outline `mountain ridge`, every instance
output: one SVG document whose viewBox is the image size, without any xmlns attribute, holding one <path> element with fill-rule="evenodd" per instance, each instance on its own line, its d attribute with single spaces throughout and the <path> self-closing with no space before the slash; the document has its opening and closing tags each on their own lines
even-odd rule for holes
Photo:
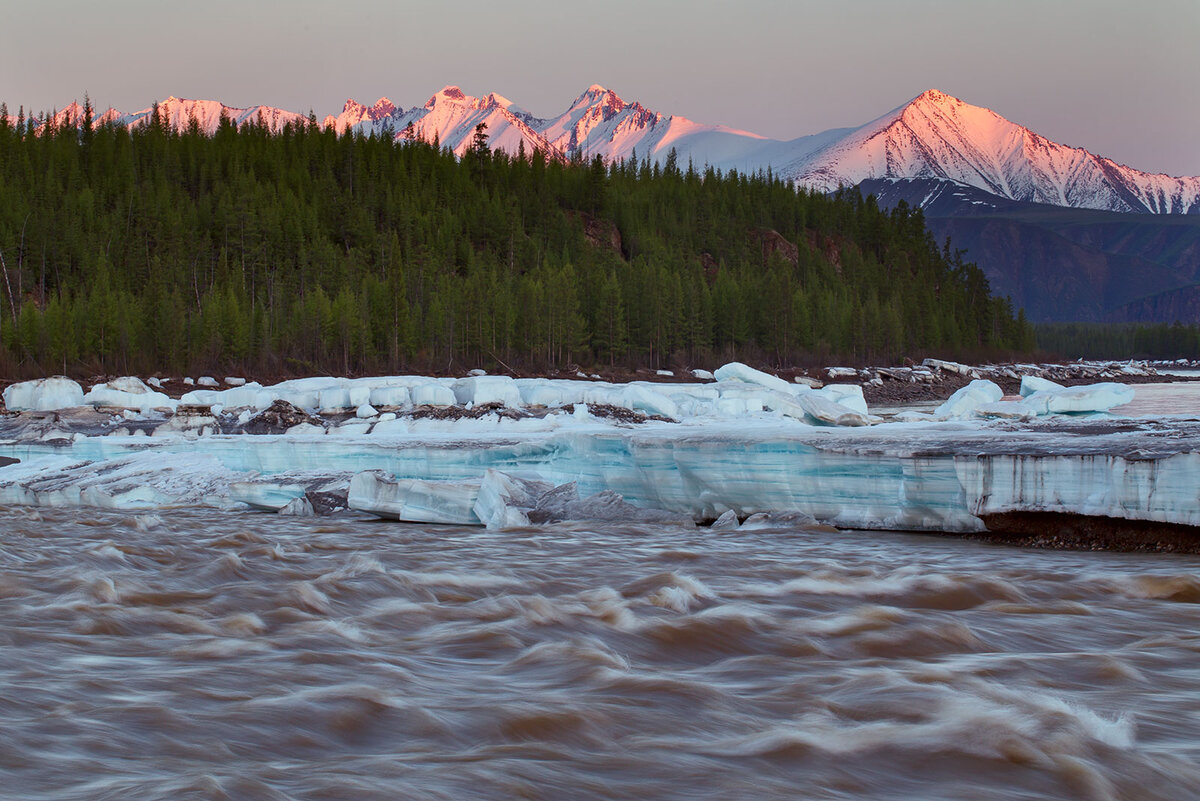
<svg viewBox="0 0 1200 801">
<path fill-rule="evenodd" d="M 985 107 L 972 105 L 934 88 L 860 126 L 830 130 L 782 141 L 728 126 L 708 124 L 646 108 L 594 83 L 557 116 L 540 118 L 494 92 L 478 99 L 450 84 L 432 95 L 423 105 L 403 108 L 385 97 L 370 106 L 349 98 L 339 114 L 325 117 L 323 123 L 340 132 L 433 138 L 460 155 L 470 147 L 477 124 L 486 124 L 490 147 L 508 152 L 539 150 L 552 157 L 615 160 L 636 156 L 662 162 L 673 149 L 679 162 L 726 171 L 755 172 L 769 168 L 778 177 L 821 192 L 874 179 L 947 179 L 1016 201 L 1144 214 L 1200 214 L 1200 177 L 1147 173 L 1083 149 L 1057 143 Z M 171 96 L 157 106 L 170 125 L 184 129 L 194 117 L 203 130 L 212 132 L 224 114 L 239 125 L 260 119 L 273 130 L 309 119 L 305 115 L 265 105 L 236 109 L 211 100 L 186 100 Z M 98 119 L 124 125 L 145 124 L 154 106 L 130 114 L 109 109 Z M 55 115 L 55 125 L 79 124 L 83 110 L 75 102 Z"/>
</svg>

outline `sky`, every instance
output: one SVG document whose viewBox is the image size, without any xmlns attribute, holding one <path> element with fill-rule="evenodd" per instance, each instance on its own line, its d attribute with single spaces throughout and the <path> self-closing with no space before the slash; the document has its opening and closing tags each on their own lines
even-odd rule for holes
<svg viewBox="0 0 1200 801">
<path fill-rule="evenodd" d="M 403 108 L 420 105 L 447 83 L 479 97 L 495 90 L 539 117 L 555 116 L 591 84 L 601 84 L 653 110 L 784 139 L 868 122 L 933 87 L 992 110 L 1059 143 L 1080 147 L 1148 172 L 1200 176 L 1200 3 L 1196 0 L 1007 0 L 1003 3 L 959 0 L 689 0 L 610 0 L 588 3 L 531 0 L 428 2 L 417 0 L 104 0 L 12 1 L 0 11 L 0 97 L 11 109 L 58 109 L 88 93 L 96 106 L 135 112 L 169 96 L 216 100 L 235 107 L 264 104 L 321 116 L 337 113 L 348 97 L 369 104 L 384 95 Z"/>
</svg>

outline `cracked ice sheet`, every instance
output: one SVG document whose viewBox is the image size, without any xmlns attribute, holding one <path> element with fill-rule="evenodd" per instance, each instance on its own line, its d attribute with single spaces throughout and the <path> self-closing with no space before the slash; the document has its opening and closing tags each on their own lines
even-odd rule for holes
<svg viewBox="0 0 1200 801">
<path fill-rule="evenodd" d="M 928 530 L 974 530 L 982 526 L 976 515 L 1002 510 L 1069 511 L 1200 525 L 1200 422 L 1099 419 L 1050 420 L 1033 423 L 896 423 L 858 429 L 815 428 L 775 417 L 747 421 L 619 426 L 586 420 L 552 430 L 515 432 L 469 426 L 470 433 L 449 430 L 399 436 L 291 437 L 284 435 L 216 435 L 192 440 L 125 437 L 86 438 L 67 445 L 0 442 L 0 453 L 24 460 L 51 458 L 55 481 L 30 485 L 32 463 L 0 468 L 0 484 L 8 497 L 20 487 L 49 490 L 48 501 L 72 496 L 62 483 L 90 486 L 98 467 L 63 472 L 64 465 L 109 459 L 175 504 L 228 498 L 228 484 L 258 473 L 284 483 L 288 471 L 350 474 L 375 468 L 393 476 L 434 481 L 477 481 L 490 469 L 516 473 L 534 472 L 556 485 L 576 481 L 582 495 L 613 490 L 633 504 L 711 519 L 732 508 L 742 515 L 760 511 L 800 511 L 839 526 Z M 133 495 L 126 500 L 152 505 L 155 499 Z"/>
<path fill-rule="evenodd" d="M 185 456 L 169 452 L 149 451 L 99 460 L 79 459 L 64 455 L 48 455 L 11 465 L 0 472 L 0 503 L 57 507 L 92 506 L 119 509 L 146 509 L 182 505 L 203 505 L 224 508 L 233 505 L 228 496 L 228 486 L 235 474 L 210 455 L 192 454 Z"/>
</svg>

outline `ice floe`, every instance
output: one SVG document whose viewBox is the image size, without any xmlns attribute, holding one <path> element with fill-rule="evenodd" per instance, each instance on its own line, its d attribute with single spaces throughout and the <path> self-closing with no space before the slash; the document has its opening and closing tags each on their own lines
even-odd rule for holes
<svg viewBox="0 0 1200 801">
<path fill-rule="evenodd" d="M 0 502 L 33 505 L 93 505 L 144 509 L 190 503 L 309 515 L 343 507 L 405 521 L 512 528 L 566 520 L 624 520 L 678 524 L 717 520 L 717 531 L 758 524 L 798 526 L 815 523 L 871 528 L 972 531 L 998 511 L 1059 511 L 1200 525 L 1200 424 L 1146 421 L 1130 426 L 1102 413 L 1133 398 L 1133 388 L 1109 382 L 1071 388 L 1026 372 L 1021 400 L 1005 400 L 997 383 L 977 377 L 930 414 L 908 410 L 887 421 L 870 413 L 859 383 L 796 382 L 734 362 L 694 381 L 613 383 L 589 379 L 519 379 L 475 373 L 464 378 L 397 376 L 359 378 L 315 377 L 265 386 L 252 382 L 191 390 L 176 401 L 136 378 L 113 379 L 84 393 L 78 384 L 63 377 L 13 384 L 3 394 L 11 415 L 0 420 L 0 456 L 21 460 L 0 468 Z M 983 375 L 982 369 L 937 361 L 898 375 Z"/>
</svg>

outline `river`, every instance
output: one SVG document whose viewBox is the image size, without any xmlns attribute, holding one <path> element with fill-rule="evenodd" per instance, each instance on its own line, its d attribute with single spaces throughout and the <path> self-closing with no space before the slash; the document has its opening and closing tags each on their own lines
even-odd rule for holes
<svg viewBox="0 0 1200 801">
<path fill-rule="evenodd" d="M 1200 558 L 1189 556 L 1023 550 L 957 538 L 880 532 L 712 531 L 661 526 L 565 525 L 511 532 L 368 521 L 351 516 L 311 519 L 185 509 L 148 513 L 0 509 L 0 797 L 7 799 L 355 799 L 1065 799 L 1179 800 L 1200 795 Z"/>
</svg>

